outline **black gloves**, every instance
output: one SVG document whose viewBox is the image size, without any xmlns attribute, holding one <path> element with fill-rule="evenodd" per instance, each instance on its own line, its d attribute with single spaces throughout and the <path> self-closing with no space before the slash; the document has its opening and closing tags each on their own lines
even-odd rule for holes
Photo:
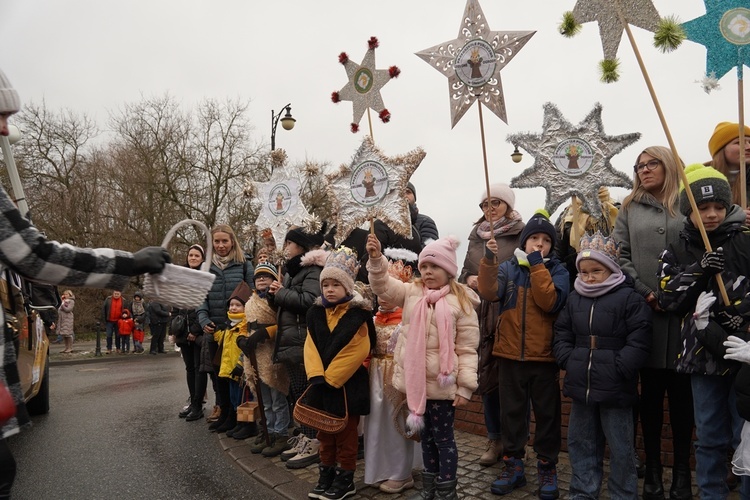
<svg viewBox="0 0 750 500">
<path fill-rule="evenodd" d="M 750 295 L 746 295 L 743 299 L 728 306 L 720 305 L 716 308 L 715 316 L 716 320 L 725 330 L 730 332 L 739 330 L 743 325 L 747 323 L 750 318 Z"/>
<path fill-rule="evenodd" d="M 133 254 L 133 275 L 137 275 L 147 273 L 160 273 L 164 268 L 166 264 L 171 262 L 171 257 L 164 247 L 146 247 Z"/>
<path fill-rule="evenodd" d="M 721 247 L 715 250 L 717 251 L 705 252 L 699 263 L 700 267 L 708 274 L 714 275 L 723 271 L 725 263 L 725 258 Z"/>
<path fill-rule="evenodd" d="M 249 356 L 256 348 L 259 343 L 265 342 L 265 340 L 271 338 L 265 328 L 258 328 L 255 332 L 248 336 L 244 336 L 238 337 L 236 341 L 237 345 L 243 353 Z"/>
<path fill-rule="evenodd" d="M 244 371 L 242 366 L 236 365 L 233 369 L 230 375 L 233 378 L 240 378 Z"/>
<path fill-rule="evenodd" d="M 530 266 L 532 266 L 543 263 L 544 261 L 542 254 L 540 251 L 536 251 L 528 254 L 527 257 Z"/>
</svg>

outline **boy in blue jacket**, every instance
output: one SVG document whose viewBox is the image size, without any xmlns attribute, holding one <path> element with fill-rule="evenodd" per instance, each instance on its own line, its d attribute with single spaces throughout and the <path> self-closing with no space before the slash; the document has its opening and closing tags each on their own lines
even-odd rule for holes
<svg viewBox="0 0 750 500">
<path fill-rule="evenodd" d="M 555 324 L 554 354 L 560 368 L 566 370 L 563 393 L 573 400 L 568 427 L 568 449 L 573 473 L 570 484 L 570 498 L 598 498 L 601 491 L 605 442 L 610 446 L 610 468 L 608 491 L 612 498 L 638 499 L 638 480 L 634 460 L 632 407 L 638 402 L 638 372 L 647 360 L 651 343 L 651 310 L 642 296 L 634 290 L 634 280 L 619 268 L 619 247 L 612 238 L 598 233 L 581 238 L 576 264 L 578 272 L 573 291 Z"/>
<path fill-rule="evenodd" d="M 486 300 L 499 301 L 501 309 L 492 355 L 499 357 L 501 432 L 504 451 L 504 468 L 491 487 L 491 492 L 502 496 L 526 484 L 523 459 L 529 432 L 528 414 L 530 400 L 536 419 L 534 447 L 538 460 L 537 465 L 539 485 L 538 496 L 543 500 L 558 499 L 556 465 L 561 444 L 561 408 L 558 370 L 552 350 L 554 321 L 565 303 L 569 292 L 569 274 L 553 253 L 557 238 L 555 229 L 545 211 L 539 210 L 527 223 L 520 236 L 520 244 L 512 258 L 498 265 L 496 256 L 497 244 L 494 239 L 487 241 L 487 254 L 481 259 L 478 275 L 478 289 L 480 296 Z"/>
</svg>

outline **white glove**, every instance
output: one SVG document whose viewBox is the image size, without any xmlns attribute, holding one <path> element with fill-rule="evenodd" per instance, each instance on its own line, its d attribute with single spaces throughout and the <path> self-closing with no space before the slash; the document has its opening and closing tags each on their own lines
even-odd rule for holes
<svg viewBox="0 0 750 500">
<path fill-rule="evenodd" d="M 702 330 L 707 327 L 709 320 L 709 311 L 712 305 L 715 303 L 716 299 L 712 292 L 704 292 L 699 295 L 696 304 L 695 312 L 693 314 L 693 318 L 697 329 Z"/>
<path fill-rule="evenodd" d="M 750 364 L 750 342 L 744 342 L 741 338 L 734 336 L 729 336 L 723 344 L 727 348 L 725 358 Z"/>
</svg>

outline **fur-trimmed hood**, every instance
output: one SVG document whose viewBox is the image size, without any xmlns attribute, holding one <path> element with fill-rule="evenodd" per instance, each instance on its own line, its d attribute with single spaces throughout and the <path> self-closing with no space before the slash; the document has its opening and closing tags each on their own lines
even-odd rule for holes
<svg viewBox="0 0 750 500">
<path fill-rule="evenodd" d="M 358 291 L 354 291 L 352 301 L 351 299 L 349 308 L 358 308 L 370 311 L 374 310 L 372 302 L 368 299 L 363 297 Z M 315 299 L 314 305 L 323 306 L 322 297 L 321 295 Z"/>
<path fill-rule="evenodd" d="M 301 263 L 302 266 L 317 266 L 324 267 L 327 258 L 330 252 L 322 249 L 316 249 L 307 252 L 302 256 Z"/>
</svg>

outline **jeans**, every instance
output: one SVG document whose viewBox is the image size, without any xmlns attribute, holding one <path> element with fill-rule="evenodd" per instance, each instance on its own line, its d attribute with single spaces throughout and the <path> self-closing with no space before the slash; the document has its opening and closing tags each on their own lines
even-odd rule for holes
<svg viewBox="0 0 750 500">
<path fill-rule="evenodd" d="M 588 405 L 572 402 L 568 433 L 568 451 L 573 472 L 570 484 L 570 499 L 599 499 L 602 483 L 605 442 L 609 444 L 610 452 L 610 469 L 608 488 L 610 498 L 624 499 L 629 498 L 634 500 L 638 498 L 638 480 L 634 461 L 633 430 L 633 417 L 632 408 L 615 408 L 598 405 Z"/>
<path fill-rule="evenodd" d="M 124 352 L 128 352 L 130 349 L 130 340 L 131 336 L 129 335 L 120 335 L 121 345 L 121 351 Z"/>
<path fill-rule="evenodd" d="M 290 422 L 289 404 L 285 395 L 279 391 L 270 387 L 264 383 L 259 382 L 263 403 L 263 407 L 266 419 L 268 432 L 278 434 L 284 436 L 288 435 L 288 429 Z"/>
<path fill-rule="evenodd" d="M 113 336 L 116 340 L 116 346 L 119 350 L 120 345 L 120 341 L 116 322 L 107 321 L 105 322 L 106 334 L 106 341 L 107 351 L 111 351 L 113 346 Z"/>
<path fill-rule="evenodd" d="M 487 437 L 491 440 L 497 440 L 501 439 L 501 426 L 500 399 L 499 388 L 482 395 L 482 399 L 484 412 L 484 419 L 487 430 Z"/>
<path fill-rule="evenodd" d="M 691 374 L 697 440 L 695 444 L 696 470 L 696 480 L 702 500 L 725 499 L 729 493 L 725 480 L 728 471 L 727 456 L 735 435 L 739 435 L 744 422 L 737 413 L 734 386 L 734 376 L 703 375 Z"/>
<path fill-rule="evenodd" d="M 243 389 L 239 382 L 232 379 L 219 377 L 225 380 L 228 387 L 229 398 L 231 405 L 232 409 L 236 411 L 237 407 L 241 404 L 242 400 L 242 393 Z"/>
</svg>

